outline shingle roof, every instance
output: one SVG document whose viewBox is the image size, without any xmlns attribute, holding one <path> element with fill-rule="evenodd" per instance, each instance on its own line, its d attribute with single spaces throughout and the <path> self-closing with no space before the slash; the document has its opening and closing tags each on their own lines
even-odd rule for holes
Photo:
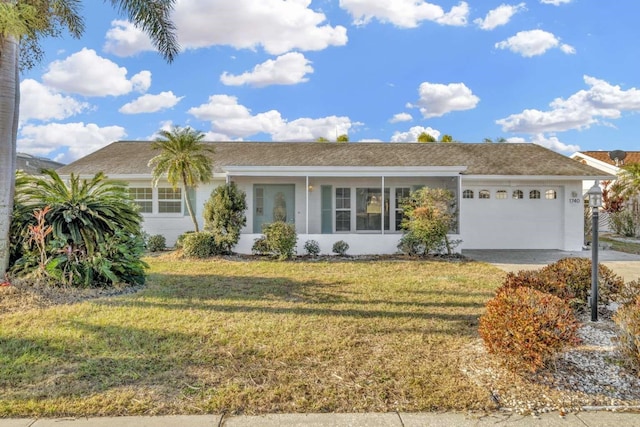
<svg viewBox="0 0 640 427">
<path fill-rule="evenodd" d="M 207 142 L 215 151 L 213 155 L 215 172 L 223 172 L 225 166 L 247 166 L 356 167 L 361 166 L 384 167 L 420 166 L 467 166 L 466 175 L 595 176 L 602 176 L 603 172 L 535 144 L 486 143 L 340 143 L 300 142 Z M 159 153 L 151 148 L 151 142 L 120 141 L 111 144 L 58 170 L 59 174 L 94 174 L 100 170 L 109 175 L 150 174 L 152 169 L 147 166 L 148 160 Z"/>
<path fill-rule="evenodd" d="M 579 153 L 588 156 L 611 165 L 615 165 L 615 161 L 611 160 L 610 156 L 608 151 L 582 151 Z M 624 166 L 625 165 L 640 163 L 640 151 L 626 151 L 626 156 L 623 162 Z"/>
<path fill-rule="evenodd" d="M 29 154 L 21 153 L 17 153 L 16 158 L 16 169 L 21 170 L 27 173 L 36 175 L 41 174 L 43 169 L 56 169 L 64 165 L 63 164 L 46 158 L 38 157 Z"/>
</svg>

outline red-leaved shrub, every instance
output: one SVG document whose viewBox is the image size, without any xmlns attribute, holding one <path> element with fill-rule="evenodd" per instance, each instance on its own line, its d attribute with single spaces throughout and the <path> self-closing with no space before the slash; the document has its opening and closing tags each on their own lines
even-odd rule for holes
<svg viewBox="0 0 640 427">
<path fill-rule="evenodd" d="M 587 258 L 564 258 L 541 269 L 540 274 L 546 281 L 559 283 L 563 283 L 575 299 L 586 302 L 587 298 L 590 293 L 592 277 L 592 261 Z M 600 302 L 606 304 L 617 295 L 624 284 L 624 280 L 610 269 L 604 265 L 598 263 L 598 278 L 599 298 Z M 556 295 L 562 298 L 564 296 Z"/>
<path fill-rule="evenodd" d="M 551 294 L 539 291 L 526 286 L 511 288 L 503 288 L 486 306 L 486 312 L 480 319 L 479 332 L 489 352 L 498 356 L 508 368 L 517 371 L 536 371 L 566 346 L 573 345 L 579 342 L 576 333 L 578 326 L 573 312 L 565 301 Z"/>
<path fill-rule="evenodd" d="M 618 337 L 618 346 L 621 353 L 628 358 L 637 369 L 640 368 L 640 296 L 636 296 L 635 300 L 628 302 L 624 305 L 620 307 L 614 316 L 614 322 L 619 326 Z"/>
</svg>

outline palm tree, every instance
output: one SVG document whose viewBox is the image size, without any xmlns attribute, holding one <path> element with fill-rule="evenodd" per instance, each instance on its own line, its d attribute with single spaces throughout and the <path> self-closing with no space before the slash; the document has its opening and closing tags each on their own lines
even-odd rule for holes
<svg viewBox="0 0 640 427">
<path fill-rule="evenodd" d="M 435 137 L 432 136 L 432 135 L 425 132 L 423 132 L 418 136 L 417 141 L 421 143 L 434 142 L 436 142 L 437 141 Z"/>
<path fill-rule="evenodd" d="M 33 67 L 42 56 L 40 42 L 42 38 L 62 35 L 62 29 L 67 29 L 73 37 L 80 37 L 84 30 L 84 24 L 80 10 L 81 2 L 77 0 L 44 1 L 40 0 L 0 0 L 0 91 L 0 277 L 4 276 L 8 266 L 10 220 L 12 216 L 15 175 L 16 148 L 19 114 L 19 67 L 28 68 Z M 176 0 L 109 0 L 113 7 L 125 15 L 148 34 L 159 51 L 168 62 L 172 61 L 180 50 L 174 34 L 175 28 L 168 17 Z"/>
<path fill-rule="evenodd" d="M 72 174 L 67 185 L 54 170 L 45 170 L 42 177 L 21 174 L 17 181 L 16 205 L 18 211 L 27 211 L 31 213 L 48 207 L 46 222 L 53 227 L 52 237 L 65 241 L 71 239 L 75 245 L 81 246 L 89 255 L 93 253 L 99 243 L 103 242 L 120 231 L 134 235 L 140 234 L 142 218 L 131 198 L 124 183 L 110 180 L 101 172 L 89 180 L 81 180 L 80 177 Z M 17 226 L 28 227 L 27 222 Z M 26 236 L 24 230 L 18 234 Z"/>
<path fill-rule="evenodd" d="M 625 199 L 627 200 L 640 194 L 640 163 L 632 163 L 634 164 L 625 165 L 620 171 L 618 175 L 617 186 L 617 193 Z"/>
<path fill-rule="evenodd" d="M 188 188 L 195 188 L 200 183 L 205 183 L 210 181 L 212 177 L 212 162 L 207 153 L 213 153 L 213 149 L 203 144 L 204 133 L 188 127 L 184 128 L 176 126 L 171 131 L 163 130 L 159 132 L 160 137 L 152 144 L 152 148 L 163 150 L 160 154 L 151 159 L 148 164 L 153 170 L 153 181 L 155 186 L 166 173 L 167 179 L 174 189 L 181 185 L 189 214 L 194 224 L 195 231 L 199 232 L 199 228 L 188 192 Z"/>
</svg>

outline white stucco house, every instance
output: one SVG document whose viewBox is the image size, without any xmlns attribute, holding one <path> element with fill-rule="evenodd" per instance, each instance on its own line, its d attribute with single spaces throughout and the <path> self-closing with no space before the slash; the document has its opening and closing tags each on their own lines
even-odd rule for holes
<svg viewBox="0 0 640 427">
<path fill-rule="evenodd" d="M 214 180 L 191 191 L 195 199 L 196 215 L 202 221 L 203 207 L 215 186 L 234 181 L 247 195 L 247 224 L 235 249 L 239 253 L 250 253 L 254 240 L 260 236 L 262 225 L 274 221 L 274 216 L 296 224 L 300 252 L 306 240 L 318 240 L 323 253 L 330 253 L 333 243 L 342 239 L 350 245 L 349 254 L 395 254 L 401 233 L 398 227 L 402 216 L 397 202 L 414 190 L 423 186 L 451 189 L 457 200 L 459 226 L 450 237 L 463 241 L 457 249 L 542 249 L 581 250 L 583 243 L 583 209 L 582 184 L 584 180 L 611 179 L 612 175 L 534 144 L 400 143 L 242 142 L 209 142 L 213 149 Z M 126 181 L 142 211 L 145 231 L 151 234 L 163 234 L 171 245 L 180 234 L 194 228 L 182 201 L 181 189 L 174 190 L 165 182 L 153 188 L 148 161 L 159 152 L 151 150 L 151 142 L 119 141 L 57 170 L 62 177 L 74 174 L 89 178 L 101 170 L 112 179 Z"/>
</svg>

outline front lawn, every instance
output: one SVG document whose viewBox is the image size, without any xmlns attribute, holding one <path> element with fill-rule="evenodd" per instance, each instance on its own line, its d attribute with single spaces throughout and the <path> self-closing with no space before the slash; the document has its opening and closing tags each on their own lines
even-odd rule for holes
<svg viewBox="0 0 640 427">
<path fill-rule="evenodd" d="M 487 264 L 459 261 L 452 262 L 395 260 L 274 262 L 224 259 L 189 261 L 164 256 L 145 259 L 151 266 L 147 287 L 137 293 L 44 308 L 29 308 L 0 314 L 0 417 L 33 416 L 217 413 L 328 412 L 366 412 L 456 410 L 480 410 L 494 408 L 488 390 L 480 388 L 459 370 L 467 348 L 477 341 L 478 318 L 504 274 Z"/>
</svg>

